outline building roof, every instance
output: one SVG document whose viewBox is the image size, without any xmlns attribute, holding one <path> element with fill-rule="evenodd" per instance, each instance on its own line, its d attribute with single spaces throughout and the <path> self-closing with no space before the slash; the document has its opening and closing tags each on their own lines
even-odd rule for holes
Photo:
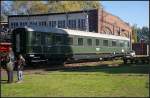
<svg viewBox="0 0 150 98">
<path fill-rule="evenodd" d="M 25 29 L 27 29 L 29 31 L 35 31 L 44 32 L 48 32 L 62 34 L 72 35 L 85 36 L 92 37 L 103 38 L 107 38 L 117 40 L 128 40 L 129 42 L 130 39 L 125 37 L 113 35 L 106 34 L 96 33 L 84 31 L 76 30 L 67 29 L 59 28 L 52 28 L 54 29 L 48 28 L 43 28 L 42 30 L 38 28 L 33 28 L 25 27 Z"/>
<path fill-rule="evenodd" d="M 51 13 L 43 14 L 39 14 L 25 15 L 10 15 L 7 17 L 22 17 L 35 16 L 41 16 L 54 15 L 67 14 L 65 13 L 69 14 L 80 13 L 86 12 L 99 10 L 97 9 L 91 9 L 87 10 L 83 10 L 77 11 L 65 12 Z"/>
</svg>

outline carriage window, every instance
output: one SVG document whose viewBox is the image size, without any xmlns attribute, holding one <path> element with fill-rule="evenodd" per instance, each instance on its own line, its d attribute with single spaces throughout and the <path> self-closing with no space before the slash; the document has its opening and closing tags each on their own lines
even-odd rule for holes
<svg viewBox="0 0 150 98">
<path fill-rule="evenodd" d="M 32 44 L 41 44 L 41 34 L 36 32 L 33 32 Z"/>
<path fill-rule="evenodd" d="M 128 42 L 128 47 L 130 47 L 130 42 Z"/>
<path fill-rule="evenodd" d="M 94 40 L 96 41 L 96 46 L 100 45 L 99 44 L 99 39 Z"/>
<path fill-rule="evenodd" d="M 11 24 L 11 27 L 13 27 L 13 21 Z"/>
<path fill-rule="evenodd" d="M 121 40 L 120 45 L 120 47 L 124 47 L 124 44 Z"/>
<path fill-rule="evenodd" d="M 92 46 L 92 39 L 87 39 L 87 44 L 90 46 Z"/>
<path fill-rule="evenodd" d="M 79 46 L 83 45 L 83 38 L 78 38 L 78 45 L 81 45 Z"/>
<path fill-rule="evenodd" d="M 108 40 L 103 40 L 103 46 L 108 46 Z"/>
<path fill-rule="evenodd" d="M 67 37 L 65 41 L 66 41 L 65 44 L 69 45 L 73 45 L 73 38 L 71 37 Z"/>
<path fill-rule="evenodd" d="M 46 34 L 45 39 L 45 44 L 48 45 L 52 44 L 52 36 L 50 34 Z"/>
<path fill-rule="evenodd" d="M 112 46 L 116 46 L 116 41 L 112 41 Z"/>
<path fill-rule="evenodd" d="M 38 53 L 42 51 L 40 50 L 42 50 L 40 46 L 35 46 L 32 48 L 32 52 Z"/>
<path fill-rule="evenodd" d="M 56 35 L 54 39 L 56 40 L 54 41 L 56 45 L 59 45 L 63 43 L 63 39 L 62 36 L 58 35 Z"/>
<path fill-rule="evenodd" d="M 126 48 L 128 47 L 128 43 L 127 40 L 124 44 Z"/>
</svg>

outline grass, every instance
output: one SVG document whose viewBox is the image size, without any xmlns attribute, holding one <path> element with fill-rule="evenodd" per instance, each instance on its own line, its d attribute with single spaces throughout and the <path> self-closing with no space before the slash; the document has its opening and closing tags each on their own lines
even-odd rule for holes
<svg viewBox="0 0 150 98">
<path fill-rule="evenodd" d="M 85 66 L 78 68 L 72 68 L 57 70 L 51 71 L 46 69 L 42 72 L 36 72 L 30 73 L 26 71 L 25 70 L 24 80 L 21 84 L 16 83 L 8 84 L 3 81 L 1 84 L 1 96 L 4 97 L 17 97 L 22 96 L 33 97 L 37 96 L 44 97 L 42 96 L 59 97 L 109 97 L 107 96 L 114 97 L 148 97 L 149 95 L 149 76 L 148 74 L 150 66 L 147 64 L 143 65 L 137 65 L 139 66 L 134 65 L 117 67 L 101 67 L 97 65 L 97 66 Z M 6 73 L 2 74 L 2 80 L 6 80 Z M 16 75 L 16 71 L 14 74 Z M 15 76 L 15 80 L 16 82 L 16 78 Z"/>
</svg>

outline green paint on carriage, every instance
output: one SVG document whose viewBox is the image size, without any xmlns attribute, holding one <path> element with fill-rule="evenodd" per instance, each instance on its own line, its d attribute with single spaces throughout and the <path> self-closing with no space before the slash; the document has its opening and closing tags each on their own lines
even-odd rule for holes
<svg viewBox="0 0 150 98">
<path fill-rule="evenodd" d="M 90 54 L 94 55 L 109 54 L 118 53 L 122 53 L 122 51 L 123 49 L 125 53 L 126 52 L 130 50 L 129 39 L 122 37 L 122 39 L 117 36 L 111 36 L 115 38 L 109 38 L 105 35 L 102 35 L 105 37 L 98 37 L 100 34 L 95 35 L 95 33 L 89 33 L 81 31 L 74 30 L 60 29 L 51 30 L 43 31 L 36 30 L 25 28 L 18 28 L 13 31 L 13 44 L 15 52 L 17 52 L 16 41 L 16 35 L 19 34 L 20 34 L 20 52 L 24 53 L 25 54 L 40 54 L 45 56 L 45 58 L 55 58 L 55 56 L 54 56 L 55 54 L 57 59 L 60 54 L 62 58 L 64 56 L 72 55 L 72 56 L 77 54 L 80 55 L 85 54 L 90 56 Z M 118 37 L 119 39 L 116 38 Z M 97 41 L 98 39 L 98 43 Z M 114 47 L 113 45 L 114 43 Z"/>
</svg>

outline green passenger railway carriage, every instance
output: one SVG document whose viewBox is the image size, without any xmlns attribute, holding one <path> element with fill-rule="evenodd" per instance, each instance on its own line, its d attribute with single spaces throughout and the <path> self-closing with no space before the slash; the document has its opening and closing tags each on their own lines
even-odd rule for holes
<svg viewBox="0 0 150 98">
<path fill-rule="evenodd" d="M 17 28 L 13 30 L 13 47 L 14 51 L 16 54 L 21 53 L 24 55 L 28 62 L 36 62 L 45 61 L 47 60 L 51 62 L 52 61 L 56 61 L 56 62 L 60 61 L 61 63 L 67 61 L 86 60 L 95 60 L 119 57 L 123 56 L 123 54 L 128 52 L 130 49 L 130 41 L 128 38 L 119 36 L 109 35 L 97 33 L 83 31 L 66 29 L 59 28 L 49 29 L 37 29 L 26 27 L 24 28 Z"/>
</svg>

